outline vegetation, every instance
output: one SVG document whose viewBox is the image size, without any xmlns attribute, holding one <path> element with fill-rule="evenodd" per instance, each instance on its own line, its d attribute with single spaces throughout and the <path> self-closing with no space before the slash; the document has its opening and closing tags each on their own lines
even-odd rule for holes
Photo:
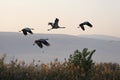
<svg viewBox="0 0 120 80">
<path fill-rule="evenodd" d="M 77 50 L 73 53 L 75 54 L 71 54 L 68 59 L 67 61 L 65 58 L 64 62 L 61 62 L 56 59 L 52 62 L 44 64 L 45 63 L 39 63 L 38 61 L 37 65 L 34 60 L 31 64 L 27 64 L 23 61 L 19 61 L 16 59 L 12 60 L 8 63 L 5 63 L 5 59 L 6 55 L 3 55 L 0 59 L 0 80 L 120 80 L 120 65 L 116 63 L 97 63 L 95 64 L 92 59 L 92 55 L 96 52 L 94 51 L 96 50 L 90 51 L 89 52 L 87 48 L 84 48 L 81 53 L 79 50 Z"/>
</svg>

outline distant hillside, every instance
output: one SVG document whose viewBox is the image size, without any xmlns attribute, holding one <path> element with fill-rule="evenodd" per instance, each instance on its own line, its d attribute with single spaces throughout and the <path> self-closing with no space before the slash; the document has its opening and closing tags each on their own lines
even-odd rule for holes
<svg viewBox="0 0 120 80">
<path fill-rule="evenodd" d="M 94 54 L 93 58 L 95 62 L 115 62 L 120 63 L 120 57 L 119 59 L 120 53 L 120 42 L 118 41 L 114 41 L 110 39 L 110 40 L 97 39 L 92 37 L 91 39 L 90 37 L 91 35 L 87 36 L 89 37 L 67 35 L 61 34 L 37 34 L 25 36 L 21 33 L 9 32 L 0 32 L 0 55 L 3 55 L 1 54 L 6 53 L 8 57 L 7 56 L 7 60 L 9 60 L 13 58 L 13 56 L 21 60 L 24 60 L 28 62 L 33 60 L 33 59 L 37 60 L 41 60 L 41 62 L 47 62 L 52 60 L 56 58 L 60 59 L 61 61 L 65 59 L 63 58 L 68 58 L 70 54 L 75 53 L 73 52 L 77 49 L 82 50 L 84 48 L 88 48 L 90 50 L 96 49 L 96 53 Z M 50 47 L 46 47 L 46 46 L 42 49 L 37 46 L 38 45 L 33 46 L 33 43 L 35 39 L 39 39 L 40 38 L 49 38 L 48 42 L 52 45 Z M 104 35 L 103 37 L 105 37 Z"/>
<path fill-rule="evenodd" d="M 103 40 L 118 41 L 120 41 L 120 38 L 118 37 L 109 36 L 103 35 L 97 35 L 93 34 L 95 35 L 80 35 L 80 37 L 91 38 Z"/>
</svg>

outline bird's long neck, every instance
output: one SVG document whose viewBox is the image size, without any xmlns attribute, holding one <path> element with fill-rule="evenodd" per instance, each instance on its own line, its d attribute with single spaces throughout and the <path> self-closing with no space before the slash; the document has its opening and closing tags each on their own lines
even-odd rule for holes
<svg viewBox="0 0 120 80">
<path fill-rule="evenodd" d="M 53 23 L 49 22 L 51 23 L 47 24 L 53 26 Z"/>
</svg>

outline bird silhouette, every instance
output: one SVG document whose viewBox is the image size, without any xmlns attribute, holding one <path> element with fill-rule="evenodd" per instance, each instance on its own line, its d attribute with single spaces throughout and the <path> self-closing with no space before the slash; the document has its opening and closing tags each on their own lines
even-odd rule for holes
<svg viewBox="0 0 120 80">
<path fill-rule="evenodd" d="M 59 20 L 57 17 L 54 22 L 55 23 L 49 22 L 48 25 L 52 25 L 50 26 L 53 27 L 47 30 L 49 31 L 53 29 L 64 28 L 66 27 L 61 27 L 58 25 L 59 21 Z"/>
<path fill-rule="evenodd" d="M 48 39 L 37 39 L 39 40 L 35 40 L 33 45 L 37 44 L 40 48 L 43 48 L 43 44 L 47 46 L 50 46 L 50 43 L 47 42 Z"/>
<path fill-rule="evenodd" d="M 18 32 L 21 32 L 22 31 L 25 36 L 29 33 L 32 34 L 34 33 L 31 31 L 35 29 L 31 28 L 24 28 L 20 31 Z"/>
<path fill-rule="evenodd" d="M 78 29 L 80 26 L 82 30 L 85 31 L 85 25 L 90 26 L 88 27 L 93 27 L 93 26 L 90 22 L 86 21 L 80 24 L 79 25 Z"/>
</svg>

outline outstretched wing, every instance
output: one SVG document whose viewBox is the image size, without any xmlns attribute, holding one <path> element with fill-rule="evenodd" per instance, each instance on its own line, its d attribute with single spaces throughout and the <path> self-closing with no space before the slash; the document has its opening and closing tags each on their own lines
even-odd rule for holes
<svg viewBox="0 0 120 80">
<path fill-rule="evenodd" d="M 27 31 L 24 29 L 22 30 L 24 35 L 27 35 Z"/>
<path fill-rule="evenodd" d="M 86 25 L 90 26 L 88 27 L 93 27 L 93 26 L 90 22 L 86 22 Z"/>
<path fill-rule="evenodd" d="M 60 19 L 56 18 L 54 23 L 54 27 L 58 27 L 58 24 L 59 20 Z"/>
<path fill-rule="evenodd" d="M 84 25 L 83 23 L 79 24 L 79 25 L 83 31 L 84 29 L 85 31 Z"/>
<path fill-rule="evenodd" d="M 50 45 L 46 40 L 43 40 L 42 43 L 47 46 L 51 46 Z"/>
<path fill-rule="evenodd" d="M 41 42 L 37 42 L 37 45 L 41 48 L 43 48 L 43 46 Z"/>
<path fill-rule="evenodd" d="M 33 34 L 33 32 L 31 30 L 27 31 L 31 34 Z"/>
</svg>

